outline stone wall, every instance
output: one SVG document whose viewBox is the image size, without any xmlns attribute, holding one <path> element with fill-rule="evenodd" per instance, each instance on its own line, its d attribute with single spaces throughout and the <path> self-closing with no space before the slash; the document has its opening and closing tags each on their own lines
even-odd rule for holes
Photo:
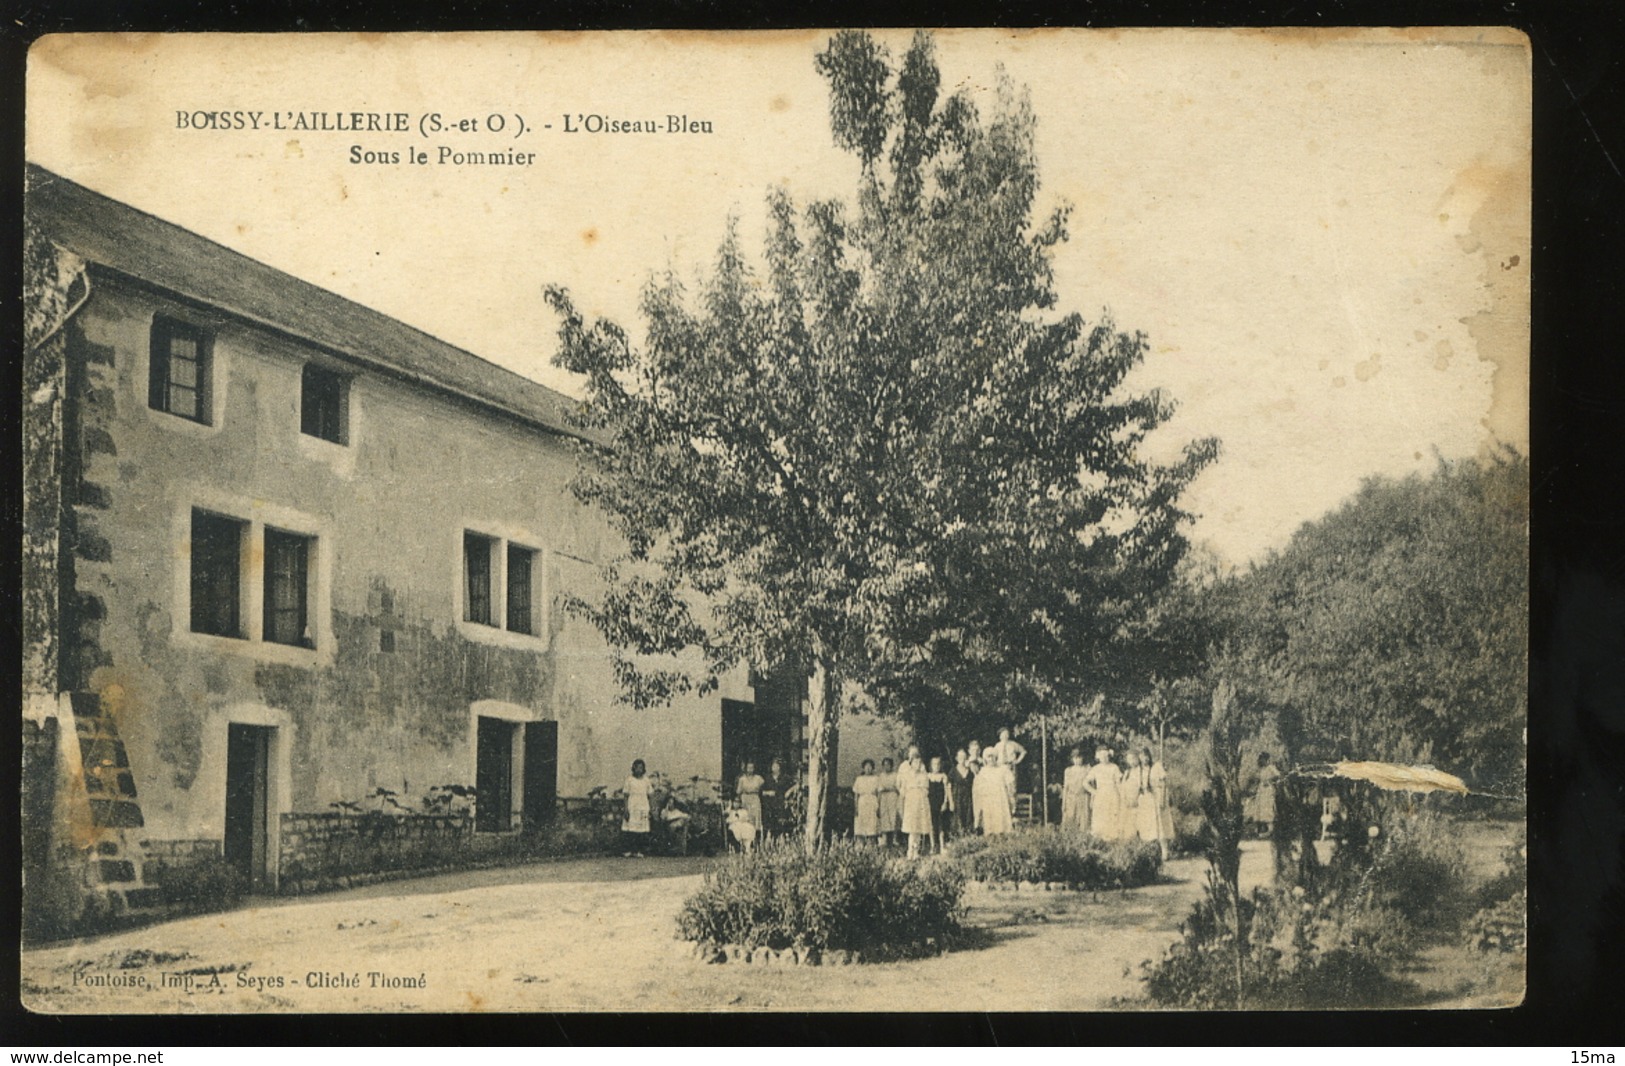
<svg viewBox="0 0 1625 1066">
<path fill-rule="evenodd" d="M 299 894 L 338 887 L 348 887 L 425 871 L 462 865 L 473 855 L 475 838 L 472 815 L 298 813 L 281 815 L 281 892 Z"/>
</svg>

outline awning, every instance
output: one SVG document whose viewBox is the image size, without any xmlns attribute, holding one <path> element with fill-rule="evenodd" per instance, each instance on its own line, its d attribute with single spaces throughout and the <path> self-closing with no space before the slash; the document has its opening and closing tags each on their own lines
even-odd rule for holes
<svg viewBox="0 0 1625 1066">
<path fill-rule="evenodd" d="M 1333 776 L 1366 781 L 1386 790 L 1424 793 L 1442 791 L 1465 795 L 1471 792 L 1462 779 L 1428 765 L 1415 766 L 1373 761 L 1341 761 L 1324 768 L 1306 768 L 1299 772 L 1314 776 Z"/>
</svg>

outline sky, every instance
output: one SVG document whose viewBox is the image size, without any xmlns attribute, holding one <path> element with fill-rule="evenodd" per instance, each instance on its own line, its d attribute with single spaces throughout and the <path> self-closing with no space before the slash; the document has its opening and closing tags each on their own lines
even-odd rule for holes
<svg viewBox="0 0 1625 1066">
<path fill-rule="evenodd" d="M 1147 333 L 1152 352 L 1128 385 L 1165 390 L 1179 410 L 1148 446 L 1169 457 L 1188 439 L 1218 436 L 1223 455 L 1189 490 L 1193 538 L 1233 566 L 1260 559 L 1375 475 L 1400 476 L 1505 443 L 1527 451 L 1530 95 L 1528 43 L 1508 29 L 1358 30 L 939 31 L 944 92 L 965 88 L 987 108 L 1000 71 L 1029 90 L 1036 118 L 1041 210 L 1071 204 L 1071 239 L 1055 256 L 1059 308 Z M 579 385 L 551 364 L 558 325 L 540 297 L 545 284 L 564 284 L 583 309 L 638 330 L 637 293 L 653 270 L 699 279 L 734 213 L 749 246 L 759 246 L 767 189 L 782 185 L 798 200 L 851 195 L 856 167 L 830 140 L 824 84 L 812 64 L 827 32 L 386 35 L 63 35 L 42 39 L 29 55 L 27 153 L 31 161 L 568 393 Z M 403 130 L 333 129 L 354 112 L 405 116 Z M 532 152 L 528 165 L 457 165 L 458 153 Z M 651 122 L 659 133 L 590 132 L 598 120 Z M 899 57 L 909 34 L 879 34 Z"/>
</svg>

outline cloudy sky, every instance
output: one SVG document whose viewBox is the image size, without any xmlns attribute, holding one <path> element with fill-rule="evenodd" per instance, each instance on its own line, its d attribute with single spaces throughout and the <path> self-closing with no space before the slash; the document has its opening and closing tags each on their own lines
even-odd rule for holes
<svg viewBox="0 0 1625 1066">
<path fill-rule="evenodd" d="M 1527 448 L 1530 97 L 1528 51 L 1521 36 L 1505 31 L 948 31 L 937 38 L 945 88 L 988 94 L 1001 68 L 1033 94 L 1044 205 L 1073 204 L 1072 240 L 1056 258 L 1061 307 L 1148 333 L 1153 353 L 1133 384 L 1166 388 L 1181 406 L 1157 447 L 1216 434 L 1225 453 L 1191 491 L 1196 536 L 1233 564 L 1260 557 L 1375 474 L 1401 475 L 1500 441 Z M 848 194 L 855 170 L 830 144 L 823 84 L 811 64 L 827 33 L 772 34 L 56 36 L 35 45 L 28 72 L 28 155 L 31 161 L 570 393 L 576 384 L 551 366 L 555 324 L 539 297 L 544 283 L 566 284 L 582 306 L 635 327 L 637 291 L 652 269 L 696 277 L 709 261 L 730 211 L 758 238 L 765 190 L 782 183 L 798 198 Z M 363 112 L 407 115 L 408 131 L 296 129 L 299 115 Z M 447 152 L 534 152 L 531 165 L 478 167 L 438 161 Z M 198 112 L 259 112 L 260 129 L 194 129 Z M 661 133 L 590 133 L 588 116 L 657 123 Z M 401 163 L 352 162 L 362 152 L 398 153 Z M 710 132 L 665 133 L 671 115 Z M 900 55 L 908 35 L 883 35 Z"/>
</svg>

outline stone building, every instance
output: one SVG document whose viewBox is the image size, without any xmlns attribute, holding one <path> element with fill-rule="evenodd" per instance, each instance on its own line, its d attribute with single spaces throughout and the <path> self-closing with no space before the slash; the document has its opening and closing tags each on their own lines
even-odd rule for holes
<svg viewBox="0 0 1625 1066">
<path fill-rule="evenodd" d="M 457 785 L 479 793 L 473 824 L 452 827 L 472 843 L 546 828 L 562 798 L 618 787 L 635 757 L 676 779 L 724 777 L 724 761 L 795 752 L 800 740 L 796 684 L 760 700 L 742 671 L 716 694 L 645 713 L 618 705 L 607 650 L 593 629 L 559 609 L 563 594 L 591 595 L 598 565 L 617 552 L 610 526 L 567 490 L 577 462 L 566 397 L 403 324 L 38 168 L 30 168 L 27 201 L 31 275 L 48 282 L 31 305 L 25 393 L 24 696 L 31 856 L 78 854 L 114 909 L 152 904 L 151 866 L 222 860 L 255 890 L 287 889 L 294 836 L 343 811 L 389 803 L 419 809 L 432 790 Z"/>
</svg>

